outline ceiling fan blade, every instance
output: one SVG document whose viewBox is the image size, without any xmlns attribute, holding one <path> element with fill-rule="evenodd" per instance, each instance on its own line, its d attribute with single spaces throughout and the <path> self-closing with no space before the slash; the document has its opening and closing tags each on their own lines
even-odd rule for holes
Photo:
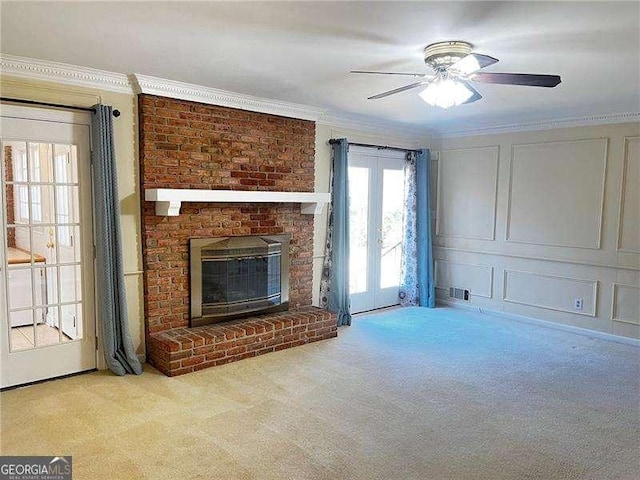
<svg viewBox="0 0 640 480">
<path fill-rule="evenodd" d="M 360 74 L 367 74 L 390 75 L 398 75 L 418 77 L 424 77 L 427 75 L 423 73 L 415 73 L 393 72 L 387 72 L 371 71 L 367 71 L 353 70 L 349 72 L 351 73 Z"/>
<path fill-rule="evenodd" d="M 481 94 L 468 82 L 467 81 L 459 80 L 462 83 L 474 94 L 467 100 L 461 104 L 469 104 L 477 101 L 483 98 Z"/>
<path fill-rule="evenodd" d="M 512 85 L 547 87 L 551 88 L 556 86 L 561 83 L 561 77 L 557 75 L 525 74 L 508 73 L 478 72 L 471 77 L 471 80 L 486 83 Z"/>
<path fill-rule="evenodd" d="M 499 60 L 490 56 L 473 53 L 471 53 L 450 66 L 448 70 L 464 74 L 470 74 L 488 66 L 497 63 Z"/>
<path fill-rule="evenodd" d="M 373 99 L 377 99 L 389 96 L 398 93 L 418 87 L 429 83 L 429 80 L 424 80 L 419 82 L 414 83 L 398 88 L 369 97 L 368 98 L 369 100 Z"/>
</svg>

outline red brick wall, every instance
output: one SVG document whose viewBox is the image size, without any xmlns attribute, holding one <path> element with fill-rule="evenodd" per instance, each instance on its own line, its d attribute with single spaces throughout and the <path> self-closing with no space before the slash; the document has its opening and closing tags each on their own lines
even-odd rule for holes
<svg viewBox="0 0 640 480">
<path fill-rule="evenodd" d="M 14 188 L 12 184 L 7 183 L 6 188 L 6 212 L 7 224 L 15 224 L 15 203 Z M 5 175 L 5 181 L 10 183 L 13 179 L 13 170 L 12 151 L 12 147 L 8 145 L 4 147 Z M 11 228 L 7 230 L 7 247 L 16 247 L 15 228 Z"/>
<path fill-rule="evenodd" d="M 180 188 L 287 191 L 314 191 L 315 126 L 313 122 L 147 95 L 139 95 L 141 184 L 142 190 L 149 188 Z M 178 217 L 156 217 L 153 202 L 142 202 L 142 225 L 145 313 L 147 334 L 189 325 L 189 263 L 188 240 L 192 238 L 289 233 L 291 237 L 290 252 L 290 308 L 312 304 L 313 215 L 301 215 L 298 204 L 225 204 L 183 203 Z"/>
</svg>

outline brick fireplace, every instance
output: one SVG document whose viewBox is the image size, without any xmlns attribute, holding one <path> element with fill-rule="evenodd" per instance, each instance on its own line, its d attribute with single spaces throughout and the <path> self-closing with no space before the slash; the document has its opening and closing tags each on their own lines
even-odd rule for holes
<svg viewBox="0 0 640 480">
<path fill-rule="evenodd" d="M 183 203 L 179 216 L 157 216 L 152 202 L 142 201 L 142 210 L 145 328 L 148 361 L 164 373 L 172 376 L 338 335 L 334 315 L 311 306 L 312 290 L 313 216 L 302 214 L 298 204 Z M 151 188 L 164 188 L 304 192 L 312 192 L 314 187 L 315 122 L 147 95 L 139 95 L 141 184 L 142 191 Z M 289 297 L 290 311 L 189 328 L 189 240 L 195 238 L 290 234 L 289 255 Z"/>
</svg>

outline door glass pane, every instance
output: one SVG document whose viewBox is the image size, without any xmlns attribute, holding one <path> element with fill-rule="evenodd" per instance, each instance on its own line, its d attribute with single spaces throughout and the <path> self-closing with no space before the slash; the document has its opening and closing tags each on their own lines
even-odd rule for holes
<svg viewBox="0 0 640 480">
<path fill-rule="evenodd" d="M 36 320 L 37 346 L 44 346 L 56 344 L 60 342 L 60 334 L 57 325 L 48 323 L 50 318 L 47 314 L 51 308 L 58 308 L 56 307 L 47 307 L 35 309 Z"/>
<path fill-rule="evenodd" d="M 9 182 L 28 182 L 28 164 L 26 152 L 26 142 L 14 141 L 4 142 L 3 155 L 3 160 L 5 169 L 6 181 Z"/>
<path fill-rule="evenodd" d="M 10 266 L 8 269 L 7 281 L 8 285 L 8 301 L 10 310 L 29 308 L 33 306 L 33 291 L 31 281 L 31 270 L 26 263 L 27 268 L 19 268 L 19 266 Z"/>
<path fill-rule="evenodd" d="M 8 249 L 8 253 L 7 257 L 9 265 L 28 264 L 31 262 L 31 245 L 29 229 L 28 227 L 20 226 L 9 226 L 6 230 L 6 244 Z"/>
<path fill-rule="evenodd" d="M 61 184 L 67 183 L 72 184 L 78 184 L 78 173 L 76 164 L 77 160 L 77 147 L 74 145 L 62 145 L 58 144 L 54 146 L 54 173 L 56 183 Z"/>
<path fill-rule="evenodd" d="M 11 346 L 11 351 L 30 349 L 35 346 L 34 339 L 33 310 L 22 310 L 24 311 L 12 312 L 10 314 Z"/>
<path fill-rule="evenodd" d="M 32 283 L 33 287 L 34 305 L 39 306 L 46 305 L 47 301 L 47 289 L 45 273 L 47 269 L 43 268 L 44 263 L 37 263 L 31 270 Z"/>
<path fill-rule="evenodd" d="M 382 199 L 382 222 L 380 230 L 381 257 L 380 288 L 386 288 L 398 286 L 400 281 L 400 277 L 403 224 L 403 197 L 404 175 L 402 170 L 394 169 L 383 169 Z"/>
<path fill-rule="evenodd" d="M 53 264 L 57 263 L 56 233 L 58 229 L 54 226 L 50 225 L 45 227 L 33 227 L 33 248 L 32 252 L 34 257 L 34 262 L 42 262 L 48 264 Z"/>
<path fill-rule="evenodd" d="M 60 278 L 60 285 L 61 303 L 67 303 L 79 301 L 81 300 L 81 271 L 79 265 L 72 265 L 70 266 L 62 266 L 59 268 Z"/>
<path fill-rule="evenodd" d="M 14 235 L 13 239 L 17 261 L 20 263 L 30 263 L 31 259 L 31 228 L 24 226 L 17 226 L 14 228 L 8 227 L 8 237 L 10 237 L 12 230 Z M 27 260 L 24 259 L 26 256 Z"/>
<path fill-rule="evenodd" d="M 6 212 L 7 224 L 26 224 L 30 223 L 31 214 L 31 210 L 29 206 L 29 188 L 27 184 L 14 183 L 16 184 L 7 184 L 5 187 L 6 197 Z"/>
<path fill-rule="evenodd" d="M 50 171 L 51 155 L 51 145 L 44 143 L 28 143 L 28 157 L 30 169 L 30 174 L 29 181 L 32 183 L 44 183 L 52 181 L 48 172 Z"/>
<path fill-rule="evenodd" d="M 62 331 L 62 341 L 67 341 L 81 339 L 82 337 L 82 310 L 80 304 L 74 304 L 70 305 L 65 305 L 61 307 Z"/>
<path fill-rule="evenodd" d="M 60 307 L 57 305 L 48 305 L 44 311 L 45 315 L 45 323 L 56 328 L 58 327 L 59 323 Z"/>
<path fill-rule="evenodd" d="M 58 238 L 57 249 L 60 260 L 59 263 L 77 263 L 81 261 L 80 234 L 80 227 L 76 226 L 63 225 L 57 227 L 58 233 Z"/>
<path fill-rule="evenodd" d="M 56 223 L 61 224 L 75 224 L 79 223 L 79 196 L 78 187 L 66 185 L 56 186 Z"/>
<path fill-rule="evenodd" d="M 43 270 L 43 276 L 41 280 L 44 287 L 43 289 L 44 293 L 46 299 L 44 303 L 47 304 L 55 304 L 60 302 L 58 295 L 58 267 L 48 267 Z"/>
<path fill-rule="evenodd" d="M 2 155 L 6 173 L 3 182 L 6 205 L 6 225 L 8 309 L 12 351 L 56 344 L 63 340 L 67 341 L 82 338 L 82 283 L 80 221 L 77 151 L 76 146 L 34 142 L 11 141 L 3 144 Z"/>
<path fill-rule="evenodd" d="M 351 294 L 367 291 L 368 250 L 367 252 L 368 236 L 369 172 L 369 168 L 357 167 L 349 167 L 348 171 L 349 179 L 349 211 L 350 261 L 349 265 L 350 271 L 350 279 L 349 286 Z"/>
</svg>

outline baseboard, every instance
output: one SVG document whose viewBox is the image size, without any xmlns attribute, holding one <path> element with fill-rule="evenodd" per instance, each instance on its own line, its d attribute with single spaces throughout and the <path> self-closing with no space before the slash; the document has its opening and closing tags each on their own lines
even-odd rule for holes
<svg viewBox="0 0 640 480">
<path fill-rule="evenodd" d="M 438 299 L 437 303 L 448 306 L 462 309 L 482 314 L 488 314 L 514 321 L 531 324 L 553 329 L 613 342 L 634 346 L 640 348 L 640 339 L 636 339 L 612 334 L 569 325 L 562 324 L 539 319 L 481 307 L 466 305 L 456 302 Z"/>
</svg>

